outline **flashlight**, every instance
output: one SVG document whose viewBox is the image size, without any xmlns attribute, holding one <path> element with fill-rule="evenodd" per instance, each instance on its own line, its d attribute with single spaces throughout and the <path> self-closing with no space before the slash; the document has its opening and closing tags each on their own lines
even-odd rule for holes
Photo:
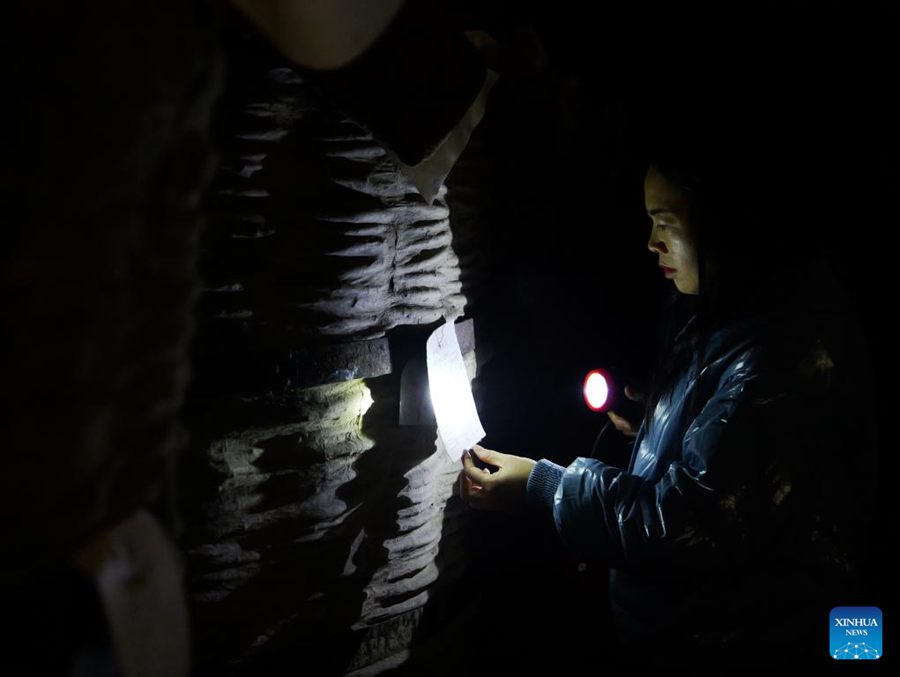
<svg viewBox="0 0 900 677">
<path fill-rule="evenodd" d="M 641 407 L 625 395 L 624 388 L 625 379 L 618 377 L 619 369 L 599 369 L 590 369 L 583 381 L 583 394 L 585 402 L 588 408 L 596 412 L 606 412 L 612 410 L 626 418 L 633 417 L 641 415 Z"/>
<path fill-rule="evenodd" d="M 583 383 L 583 394 L 586 405 L 593 412 L 607 412 L 614 409 L 617 414 L 624 416 L 628 420 L 639 418 L 640 414 L 636 404 L 625 396 L 624 389 L 620 389 L 618 383 L 619 379 L 613 377 L 611 370 L 603 369 L 592 369 L 587 374 Z M 601 442 L 612 425 L 612 421 L 607 421 L 597 436 L 592 448 L 591 457 L 597 458 L 601 448 Z"/>
<path fill-rule="evenodd" d="M 612 380 L 608 373 L 603 370 L 595 369 L 589 372 L 585 378 L 583 389 L 584 398 L 587 405 L 592 411 L 600 412 L 605 410 L 610 401 L 610 397 L 612 386 Z"/>
</svg>

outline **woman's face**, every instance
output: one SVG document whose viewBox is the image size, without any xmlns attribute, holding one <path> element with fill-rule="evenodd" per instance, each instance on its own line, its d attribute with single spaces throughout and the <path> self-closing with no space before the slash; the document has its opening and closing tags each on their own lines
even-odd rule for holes
<svg viewBox="0 0 900 677">
<path fill-rule="evenodd" d="M 644 185 L 645 208 L 652 221 L 652 226 L 648 248 L 658 256 L 658 263 L 663 269 L 663 275 L 673 280 L 679 292 L 694 295 L 699 294 L 699 270 L 692 228 L 688 220 L 688 200 L 684 193 L 662 176 L 652 165 L 647 172 Z"/>
</svg>

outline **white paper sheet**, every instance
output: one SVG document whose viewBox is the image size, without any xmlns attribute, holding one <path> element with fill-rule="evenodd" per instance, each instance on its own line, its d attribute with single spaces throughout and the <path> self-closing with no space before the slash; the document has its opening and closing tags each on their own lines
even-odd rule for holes
<svg viewBox="0 0 900 677">
<path fill-rule="evenodd" d="M 447 322 L 432 333 L 426 344 L 426 357 L 430 394 L 441 441 L 452 461 L 457 462 L 465 451 L 484 438 L 485 434 L 476 409 L 467 372 L 453 323 Z"/>
</svg>

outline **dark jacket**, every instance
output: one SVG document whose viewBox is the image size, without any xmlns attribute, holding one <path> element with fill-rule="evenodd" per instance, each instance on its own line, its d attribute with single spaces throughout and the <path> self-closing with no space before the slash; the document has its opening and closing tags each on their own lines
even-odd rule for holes
<svg viewBox="0 0 900 677">
<path fill-rule="evenodd" d="M 541 458 L 528 479 L 527 499 L 531 509 L 551 516 L 562 541 L 580 560 L 596 560 L 610 567 L 610 602 L 619 641 L 665 664 L 696 664 L 705 657 L 715 662 L 760 663 L 827 656 L 828 613 L 833 606 L 855 603 L 874 508 L 877 453 L 874 392 L 866 345 L 846 295 L 826 265 L 815 261 L 778 274 L 761 288 L 747 313 L 711 335 L 697 413 L 684 410 L 697 383 L 695 365 L 683 371 L 673 391 L 656 406 L 648 429 L 641 425 L 626 470 L 579 456 L 566 469 Z"/>
</svg>

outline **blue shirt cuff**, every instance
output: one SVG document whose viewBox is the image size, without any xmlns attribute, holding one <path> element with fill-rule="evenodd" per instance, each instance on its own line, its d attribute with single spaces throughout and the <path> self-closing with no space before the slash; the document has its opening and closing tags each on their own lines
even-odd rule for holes
<svg viewBox="0 0 900 677">
<path fill-rule="evenodd" d="M 526 501 L 530 509 L 535 512 L 552 513 L 554 497 L 562 477 L 565 471 L 564 467 L 545 459 L 540 459 L 533 468 L 528 478 L 526 488 Z"/>
</svg>

